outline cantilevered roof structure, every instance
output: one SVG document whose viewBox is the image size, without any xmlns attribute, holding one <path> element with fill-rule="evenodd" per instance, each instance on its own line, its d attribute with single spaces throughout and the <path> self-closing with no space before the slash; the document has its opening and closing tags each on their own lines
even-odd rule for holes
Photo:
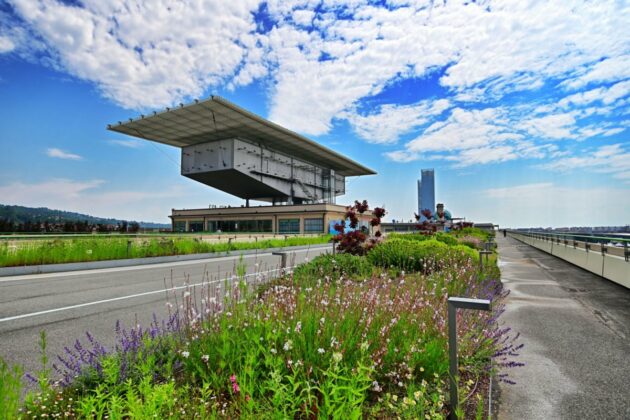
<svg viewBox="0 0 630 420">
<path fill-rule="evenodd" d="M 138 118 L 115 124 L 108 125 L 109 130 L 173 146 L 183 147 L 230 138 L 243 138 L 260 144 L 265 147 L 282 152 L 308 162 L 332 169 L 339 175 L 350 176 L 372 175 L 376 172 L 317 143 L 305 137 L 250 112 L 218 96 L 212 96 L 205 100 L 198 100 L 190 104 L 167 109 L 162 112 L 154 112 L 150 115 L 143 115 Z"/>
<path fill-rule="evenodd" d="M 181 172 L 184 176 L 242 198 L 278 203 L 334 203 L 335 197 L 345 193 L 345 178 L 349 176 L 372 175 L 374 171 L 309 139 L 258 116 L 220 97 L 213 96 L 208 99 L 177 107 L 108 126 L 110 130 L 144 139 L 182 148 Z"/>
</svg>

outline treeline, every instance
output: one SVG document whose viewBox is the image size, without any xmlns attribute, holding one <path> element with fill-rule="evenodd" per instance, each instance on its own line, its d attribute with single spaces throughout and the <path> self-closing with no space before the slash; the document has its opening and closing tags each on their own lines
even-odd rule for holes
<svg viewBox="0 0 630 420">
<path fill-rule="evenodd" d="M 140 229 L 170 229 L 170 225 L 146 222 L 131 222 L 119 219 L 94 217 L 90 215 L 66 211 L 50 209 L 45 207 L 36 208 L 21 206 L 0 204 L 0 232 L 57 232 L 76 233 L 107 232 L 136 233 Z"/>
<path fill-rule="evenodd" d="M 61 222 L 39 221 L 40 220 L 32 221 L 28 220 L 23 222 L 17 222 L 0 217 L 0 232 L 40 233 L 94 233 L 92 232 L 107 233 L 117 232 L 122 233 L 137 233 L 140 229 L 140 224 L 136 222 L 121 221 L 116 223 L 91 223 L 86 220 L 65 221 Z"/>
</svg>

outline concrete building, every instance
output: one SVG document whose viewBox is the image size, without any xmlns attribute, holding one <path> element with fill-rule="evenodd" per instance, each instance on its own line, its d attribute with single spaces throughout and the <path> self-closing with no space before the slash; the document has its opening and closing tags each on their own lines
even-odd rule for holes
<svg viewBox="0 0 630 420">
<path fill-rule="evenodd" d="M 421 216 L 420 221 L 426 220 L 426 217 L 421 215 L 422 210 L 429 209 L 432 213 L 436 213 L 435 190 L 435 184 L 434 169 L 423 169 L 421 172 L 421 179 L 419 180 L 417 185 L 418 189 L 418 210 L 417 214 Z"/>
<path fill-rule="evenodd" d="M 339 205 L 327 203 L 317 203 L 313 204 L 262 206 L 200 209 L 173 209 L 171 216 L 174 231 L 185 231 L 223 233 L 246 233 L 251 232 L 289 234 L 311 234 L 334 233 L 334 225 L 344 218 L 346 207 Z M 369 229 L 369 221 L 373 217 L 370 211 L 360 216 L 360 226 Z"/>
<path fill-rule="evenodd" d="M 329 232 L 328 223 L 341 220 L 346 207 L 335 205 L 336 197 L 345 194 L 346 177 L 376 174 L 372 170 L 313 141 L 254 114 L 220 97 L 212 96 L 208 99 L 177 107 L 109 126 L 109 130 L 181 148 L 181 175 L 244 199 L 246 203 L 241 207 L 217 207 L 189 210 L 173 210 L 171 216 L 174 231 L 308 233 Z M 250 207 L 250 200 L 267 202 L 272 205 Z"/>
</svg>

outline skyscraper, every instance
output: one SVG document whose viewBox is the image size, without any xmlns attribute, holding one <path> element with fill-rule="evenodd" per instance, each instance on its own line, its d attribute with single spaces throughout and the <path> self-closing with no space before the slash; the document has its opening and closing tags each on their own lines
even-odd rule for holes
<svg viewBox="0 0 630 420">
<path fill-rule="evenodd" d="M 436 210 L 435 205 L 435 186 L 434 169 L 423 169 L 421 172 L 421 178 L 418 182 L 418 214 L 421 215 L 420 221 L 427 220 L 421 213 L 423 209 L 428 209 L 434 214 Z"/>
</svg>

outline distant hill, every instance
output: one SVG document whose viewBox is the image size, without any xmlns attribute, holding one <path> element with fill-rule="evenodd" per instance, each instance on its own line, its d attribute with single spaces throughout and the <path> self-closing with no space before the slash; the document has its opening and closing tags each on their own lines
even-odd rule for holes
<svg viewBox="0 0 630 420">
<path fill-rule="evenodd" d="M 86 221 L 91 224 L 100 224 L 117 225 L 125 220 L 110 218 L 102 218 L 84 214 L 66 211 L 50 209 L 45 207 L 35 208 L 13 205 L 6 205 L 0 204 L 0 218 L 13 223 L 20 224 L 37 222 L 62 223 L 67 222 Z M 171 224 L 164 224 L 140 221 L 139 224 L 141 228 L 170 228 Z M 130 223 L 135 221 L 126 221 Z"/>
</svg>

